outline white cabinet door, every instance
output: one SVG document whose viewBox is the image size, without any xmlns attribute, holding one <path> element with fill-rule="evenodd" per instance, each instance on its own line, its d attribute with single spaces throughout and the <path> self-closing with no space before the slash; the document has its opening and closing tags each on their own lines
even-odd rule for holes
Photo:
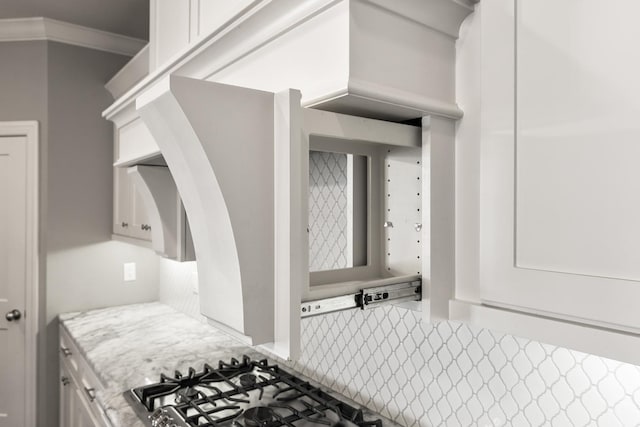
<svg viewBox="0 0 640 427">
<path fill-rule="evenodd" d="M 627 331 L 640 332 L 640 315 L 636 307 L 640 296 L 640 145 L 640 96 L 640 58 L 637 47 L 640 31 L 635 21 L 640 11 L 640 4 L 632 0 L 597 1 L 571 0 L 501 0 L 482 4 L 482 83 L 481 274 L 482 303 Z"/>
<path fill-rule="evenodd" d="M 94 376 L 85 371 L 79 381 L 75 391 L 77 399 L 75 414 L 77 418 L 76 427 L 84 427 L 89 426 L 94 427 L 111 427 L 111 423 L 107 420 L 103 410 L 95 401 L 96 378 L 88 378 Z"/>
<path fill-rule="evenodd" d="M 127 169 L 116 167 L 114 170 L 114 219 L 113 230 L 114 234 L 150 241 L 151 235 L 147 213 L 142 198 L 137 190 L 133 181 L 127 173 Z"/>
<path fill-rule="evenodd" d="M 73 426 L 76 427 L 110 427 L 102 422 L 102 420 L 95 416 L 90 405 L 93 404 L 89 401 L 83 388 L 77 387 L 75 389 L 77 406 L 74 414 L 75 418 Z"/>
<path fill-rule="evenodd" d="M 249 7 L 259 2 L 255 0 L 191 0 L 191 7 L 192 13 L 191 28 L 192 40 L 209 34 L 224 25 L 235 16 L 241 13 Z"/>
<path fill-rule="evenodd" d="M 77 388 L 69 371 L 63 363 L 61 363 L 60 388 L 60 411 L 59 418 L 61 427 L 69 427 L 73 425 L 74 414 L 76 410 L 76 392 Z"/>
<path fill-rule="evenodd" d="M 152 70 L 159 67 L 174 55 L 183 49 L 189 44 L 190 30 L 190 0 L 152 0 L 150 4 L 150 64 Z"/>
<path fill-rule="evenodd" d="M 100 382 L 89 366 L 88 362 L 84 359 L 68 334 L 61 328 L 60 337 L 61 358 L 60 363 L 60 383 L 59 418 L 61 427 L 112 427 L 102 409 L 95 400 L 95 394 L 97 390 L 103 390 Z"/>
<path fill-rule="evenodd" d="M 8 131 L 14 131 L 7 126 L 1 129 L 0 142 L 0 198 L 2 202 L 0 210 L 0 266 L 0 385 L 0 427 L 21 426 L 26 425 L 24 399 L 20 397 L 26 391 L 25 380 L 26 332 L 24 315 L 28 278 L 28 239 L 24 239 L 30 230 L 28 214 L 30 201 L 28 197 L 30 175 L 28 158 L 28 148 L 31 143 L 26 135 L 14 136 L 7 136 Z M 6 318 L 5 314 L 17 310 L 23 314 L 21 319 Z"/>
<path fill-rule="evenodd" d="M 130 216 L 129 212 L 130 208 L 130 196 L 131 188 L 127 179 L 126 169 L 120 168 L 114 168 L 114 195 L 113 230 L 114 234 L 123 235 L 127 236 L 130 224 Z"/>
<path fill-rule="evenodd" d="M 143 199 L 130 176 L 126 177 L 130 191 L 130 203 L 129 210 L 131 222 L 129 232 L 131 237 L 134 237 L 146 240 L 151 240 L 151 234 L 148 216 L 145 207 Z"/>
</svg>

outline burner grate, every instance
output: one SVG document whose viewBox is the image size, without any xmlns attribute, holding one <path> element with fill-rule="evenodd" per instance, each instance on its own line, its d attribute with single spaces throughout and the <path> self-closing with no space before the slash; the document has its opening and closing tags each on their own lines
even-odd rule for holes
<svg viewBox="0 0 640 427">
<path fill-rule="evenodd" d="M 307 382 L 263 360 L 255 361 L 244 355 L 241 362 L 232 358 L 230 363 L 220 361 L 216 370 L 206 363 L 202 372 L 196 372 L 192 367 L 184 377 L 178 370 L 171 376 L 161 375 L 161 382 L 131 390 L 149 413 L 158 407 L 168 408 L 179 417 L 184 426 L 197 427 L 274 427 L 331 426 L 382 427 L 382 420 L 366 421 L 362 411 L 342 401 Z M 163 399 L 170 399 L 168 405 Z"/>
</svg>

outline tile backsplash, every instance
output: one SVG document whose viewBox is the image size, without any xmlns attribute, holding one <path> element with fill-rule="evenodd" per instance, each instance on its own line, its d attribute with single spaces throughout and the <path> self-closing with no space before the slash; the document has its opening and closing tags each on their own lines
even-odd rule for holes
<svg viewBox="0 0 640 427">
<path fill-rule="evenodd" d="M 640 426 L 640 367 L 453 322 L 423 323 L 419 313 L 391 306 L 367 311 L 354 310 L 306 319 L 303 323 L 302 334 L 303 350 L 301 359 L 290 366 L 312 378 L 406 426 Z"/>
<path fill-rule="evenodd" d="M 351 267 L 354 263 L 349 259 L 349 229 L 348 220 L 347 161 L 347 154 L 315 151 L 311 151 L 309 155 L 309 265 L 310 271 L 319 271 Z"/>
<path fill-rule="evenodd" d="M 302 323 L 302 355 L 299 361 L 287 364 L 293 368 L 321 383 L 405 426 L 640 426 L 640 367 L 455 322 L 423 323 L 419 313 L 392 306 L 365 311 L 353 310 L 304 319 Z M 160 301 L 200 320 L 198 295 L 193 293 L 192 284 L 195 263 L 177 263 L 163 259 L 161 263 Z"/>
<path fill-rule="evenodd" d="M 200 321 L 205 322 L 206 318 L 200 314 L 199 297 L 193 287 L 193 281 L 197 279 L 197 267 L 196 262 L 178 262 L 164 258 L 159 258 L 159 301 L 172 307 Z"/>
<path fill-rule="evenodd" d="M 302 356 L 297 362 L 282 362 L 309 377 L 407 427 L 456 426 L 565 426 L 640 427 L 640 367 L 455 322 L 423 323 L 419 313 L 394 306 L 388 306 L 366 311 L 352 310 L 304 319 L 301 328 Z M 311 160 L 310 180 L 315 187 L 310 202 L 313 227 L 336 242 L 344 242 L 344 225 L 339 220 L 346 199 L 345 174 L 346 159 L 318 152 Z M 160 266 L 160 301 L 204 322 L 199 310 L 199 299 L 193 288 L 195 263 L 178 263 L 162 258 Z M 341 244 L 310 247 L 310 259 L 319 268 L 337 268 L 344 260 L 345 246 Z"/>
</svg>

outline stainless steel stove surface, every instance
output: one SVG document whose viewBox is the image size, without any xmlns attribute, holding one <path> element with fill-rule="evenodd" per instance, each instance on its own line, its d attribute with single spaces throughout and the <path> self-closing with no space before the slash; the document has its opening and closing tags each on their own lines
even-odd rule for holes
<svg viewBox="0 0 640 427">
<path fill-rule="evenodd" d="M 220 426 L 239 427 L 315 426 L 350 427 L 382 427 L 382 420 L 365 420 L 364 412 L 326 392 L 264 360 L 255 361 L 244 355 L 241 362 L 233 358 L 228 364 L 220 360 L 216 369 L 205 363 L 203 371 L 196 372 L 192 367 L 186 375 L 176 372 L 171 376 L 161 375 L 160 382 L 135 388 L 125 393 L 126 398 L 135 408 L 138 414 L 149 427 L 187 427 L 191 426 L 214 427 Z"/>
</svg>

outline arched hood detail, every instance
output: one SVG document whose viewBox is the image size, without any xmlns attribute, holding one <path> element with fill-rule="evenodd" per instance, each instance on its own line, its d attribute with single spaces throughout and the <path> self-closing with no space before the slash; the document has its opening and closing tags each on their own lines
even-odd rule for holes
<svg viewBox="0 0 640 427">
<path fill-rule="evenodd" d="M 274 178 L 274 94 L 176 76 L 169 76 L 138 98 L 136 105 L 140 115 L 158 144 L 174 179 L 189 219 L 198 266 L 200 302 L 202 314 L 247 336 L 253 345 L 273 341 L 274 261 Z"/>
</svg>

